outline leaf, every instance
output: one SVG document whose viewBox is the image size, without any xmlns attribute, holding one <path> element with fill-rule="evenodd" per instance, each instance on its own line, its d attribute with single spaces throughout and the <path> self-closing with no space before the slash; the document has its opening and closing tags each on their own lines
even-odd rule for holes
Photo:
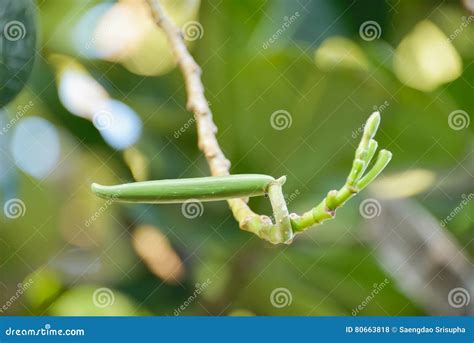
<svg viewBox="0 0 474 343">
<path fill-rule="evenodd" d="M 30 0 L 2 0 L 0 7 L 0 86 L 0 107 L 4 106 L 9 102 L 22 90 L 26 83 L 33 67 L 35 58 L 36 33 L 35 12 L 35 3 Z"/>
</svg>

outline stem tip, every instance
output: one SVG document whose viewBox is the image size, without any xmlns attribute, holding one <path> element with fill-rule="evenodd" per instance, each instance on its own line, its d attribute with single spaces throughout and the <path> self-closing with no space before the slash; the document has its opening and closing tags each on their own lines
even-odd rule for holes
<svg viewBox="0 0 474 343">
<path fill-rule="evenodd" d="M 377 111 L 372 113 L 372 114 L 368 119 L 365 126 L 364 131 L 364 135 L 365 135 L 370 139 L 372 139 L 375 135 L 378 129 L 381 119 L 380 112 Z"/>
</svg>

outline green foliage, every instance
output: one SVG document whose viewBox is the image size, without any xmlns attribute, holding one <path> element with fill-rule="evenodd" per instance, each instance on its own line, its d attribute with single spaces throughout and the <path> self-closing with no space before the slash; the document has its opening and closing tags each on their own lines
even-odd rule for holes
<svg viewBox="0 0 474 343">
<path fill-rule="evenodd" d="M 0 9 L 0 28 L 2 28 L 0 36 L 0 108 L 7 104 L 22 90 L 26 83 L 33 67 L 36 55 L 36 22 L 35 3 L 31 0 L 3 0 Z"/>
<path fill-rule="evenodd" d="M 0 192 L 3 201 L 18 196 L 26 205 L 26 215 L 17 219 L 0 218 L 0 306 L 14 294 L 17 284 L 47 265 L 55 273 L 44 273 L 31 292 L 44 300 L 39 306 L 27 296 L 14 303 L 5 314 L 148 314 L 171 315 L 196 291 L 196 283 L 213 282 L 181 314 L 186 315 L 227 314 L 239 308 L 261 315 L 349 315 L 386 277 L 390 283 L 357 315 L 416 315 L 429 313 L 400 288 L 397 279 L 381 266 L 367 229 L 370 222 L 360 216 L 359 201 L 374 194 L 370 188 L 339 211 L 337 221 L 329 221 L 317 229 L 304 232 L 291 246 L 274 246 L 237 229 L 224 202 L 205 203 L 203 215 L 190 220 L 182 215 L 181 205 L 109 204 L 95 197 L 89 187 L 93 181 L 109 184 L 133 182 L 133 173 L 121 153 L 109 148 L 91 123 L 68 112 L 58 97 L 53 67 L 46 63 L 49 52 L 68 54 L 76 58 L 109 93 L 134 109 L 145 123 L 143 135 L 135 147 L 146 159 L 149 180 L 209 176 L 206 162 L 196 146 L 196 128 L 191 116 L 184 108 L 185 98 L 181 75 L 177 70 L 155 77 L 140 76 L 125 69 L 121 64 L 86 58 L 73 45 L 75 24 L 95 2 L 51 0 L 39 2 L 42 27 L 41 55 L 27 88 L 6 108 L 11 110 L 33 98 L 36 106 L 25 114 L 45 117 L 59 130 L 62 152 L 59 170 L 43 180 L 36 180 L 15 168 L 8 146 L 13 129 L 0 137 Z M 459 132 L 448 127 L 448 114 L 462 108 L 472 120 L 474 74 L 472 41 L 473 23 L 452 42 L 463 63 L 462 76 L 431 91 L 416 90 L 401 82 L 393 66 L 399 43 L 427 16 L 448 37 L 457 29 L 466 13 L 459 3 L 435 4 L 429 2 L 401 0 L 382 6 L 370 6 L 370 15 L 363 10 L 342 12 L 341 1 L 311 1 L 306 12 L 296 1 L 202 1 L 198 18 L 204 29 L 203 37 L 189 45 L 203 69 L 203 80 L 217 126 L 220 144 L 233 164 L 230 172 L 288 176 L 284 191 L 291 210 L 300 213 L 313 206 L 344 179 L 363 129 L 360 125 L 376 106 L 384 119 L 377 136 L 379 145 L 393 151 L 395 157 L 381 178 L 398 190 L 412 189 L 404 179 L 396 184 L 391 176 L 405 177 L 412 171 L 422 171 L 433 178 L 415 179 L 416 186 L 427 181 L 428 186 L 399 198 L 411 197 L 423 204 L 439 222 L 451 213 L 466 194 L 472 193 L 473 124 Z M 165 283 L 148 269 L 133 249 L 133 229 L 142 224 L 153 224 L 168 238 L 186 268 L 186 277 L 178 285 Z M 472 200 L 444 228 L 471 258 L 474 254 L 472 242 Z M 383 29 L 381 38 L 368 42 L 359 37 L 359 26 L 365 20 L 377 20 Z M 106 286 L 115 294 L 115 305 L 101 309 L 91 302 L 95 290 Z M 266 50 L 261 45 L 280 27 L 284 17 L 293 15 L 298 10 L 301 16 Z M 269 302 L 273 289 L 285 287 L 292 293 L 292 304 L 278 309 Z M 271 114 L 282 109 L 291 114 L 291 126 L 276 131 L 270 123 Z M 267 199 L 251 198 L 250 205 L 258 213 L 272 214 Z M 335 57 L 350 53 L 344 63 L 325 63 L 335 49 Z M 84 224 L 101 208 L 107 208 L 89 227 Z M 319 47 L 325 46 L 323 62 L 317 56 Z M 2 90 L 2 101 L 14 95 Z M 345 40 L 325 41 L 342 35 Z"/>
</svg>

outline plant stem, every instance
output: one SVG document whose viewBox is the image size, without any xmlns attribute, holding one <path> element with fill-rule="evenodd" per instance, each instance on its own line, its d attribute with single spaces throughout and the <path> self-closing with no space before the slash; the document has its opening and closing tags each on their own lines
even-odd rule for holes
<svg viewBox="0 0 474 343">
<path fill-rule="evenodd" d="M 334 218 L 337 209 L 345 204 L 348 200 L 374 180 L 390 161 L 392 154 L 385 150 L 380 151 L 377 160 L 372 168 L 363 176 L 375 154 L 378 144 L 373 138 L 380 123 L 380 115 L 377 111 L 369 117 L 366 123 L 361 141 L 356 151 L 352 168 L 343 187 L 338 190 L 333 190 L 314 208 L 300 216 L 293 213 L 289 216 L 281 186 L 285 183 L 283 178 L 271 182 L 268 191 L 275 218 L 274 224 L 269 217 L 256 214 L 249 207 L 245 198 L 231 199 L 227 200 L 234 217 L 239 223 L 241 229 L 251 232 L 273 244 L 282 243 L 290 244 L 294 235 L 326 220 Z M 147 0 L 153 17 L 156 23 L 163 31 L 171 46 L 185 81 L 187 94 L 187 108 L 194 113 L 196 119 L 198 136 L 198 144 L 205 156 L 213 176 L 222 176 L 229 175 L 230 164 L 221 149 L 216 138 L 217 128 L 212 119 L 212 113 L 204 94 L 204 87 L 201 80 L 201 69 L 191 55 L 184 42 L 182 32 L 168 17 L 158 0 Z"/>
<path fill-rule="evenodd" d="M 283 195 L 282 187 L 286 180 L 285 175 L 277 180 L 271 182 L 268 188 L 268 195 L 272 208 L 275 220 L 275 225 L 270 229 L 269 236 L 273 239 L 275 243 L 279 243 L 283 242 L 289 244 L 293 239 L 293 230 L 291 225 L 289 213 L 287 208 L 286 201 Z"/>
<path fill-rule="evenodd" d="M 185 81 L 187 96 L 187 108 L 194 113 L 196 119 L 198 138 L 198 146 L 205 156 L 213 176 L 229 175 L 230 162 L 225 156 L 220 147 L 216 137 L 217 128 L 212 119 L 212 113 L 204 94 L 204 87 L 201 80 L 201 69 L 189 52 L 184 42 L 182 32 L 168 17 L 158 0 L 147 0 L 153 17 L 156 23 L 162 30 L 166 36 L 171 46 Z M 272 223 L 268 221 L 268 217 L 261 216 L 253 212 L 247 204 L 248 199 L 240 198 L 227 200 L 234 217 L 239 223 L 240 227 L 244 230 L 251 232 L 263 238 L 261 235 L 262 231 L 268 230 Z"/>
<path fill-rule="evenodd" d="M 347 201 L 373 181 L 383 170 L 388 164 L 392 157 L 392 153 L 386 150 L 381 150 L 372 168 L 363 177 L 363 175 L 374 156 L 378 145 L 373 139 L 380 123 L 380 113 L 374 112 L 369 118 L 364 128 L 363 136 L 356 151 L 353 165 L 345 184 L 341 189 L 330 191 L 325 199 L 322 200 L 316 207 L 300 216 L 292 214 L 291 219 L 293 230 L 297 233 L 304 231 L 310 227 L 324 221 L 335 217 L 337 208 L 342 207 Z"/>
</svg>

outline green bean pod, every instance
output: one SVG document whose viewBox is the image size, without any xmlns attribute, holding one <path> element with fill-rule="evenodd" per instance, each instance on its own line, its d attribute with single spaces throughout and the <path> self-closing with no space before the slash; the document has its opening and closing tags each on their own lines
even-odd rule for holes
<svg viewBox="0 0 474 343">
<path fill-rule="evenodd" d="M 118 185 L 106 186 L 93 183 L 91 186 L 92 191 L 99 197 L 125 202 L 152 203 L 180 203 L 190 199 L 195 199 L 201 201 L 213 201 L 224 200 L 234 198 L 260 196 L 265 195 L 268 191 L 269 185 L 276 181 L 273 177 L 267 175 L 253 174 L 238 174 L 234 175 L 193 178 L 161 180 L 138 182 Z"/>
</svg>

